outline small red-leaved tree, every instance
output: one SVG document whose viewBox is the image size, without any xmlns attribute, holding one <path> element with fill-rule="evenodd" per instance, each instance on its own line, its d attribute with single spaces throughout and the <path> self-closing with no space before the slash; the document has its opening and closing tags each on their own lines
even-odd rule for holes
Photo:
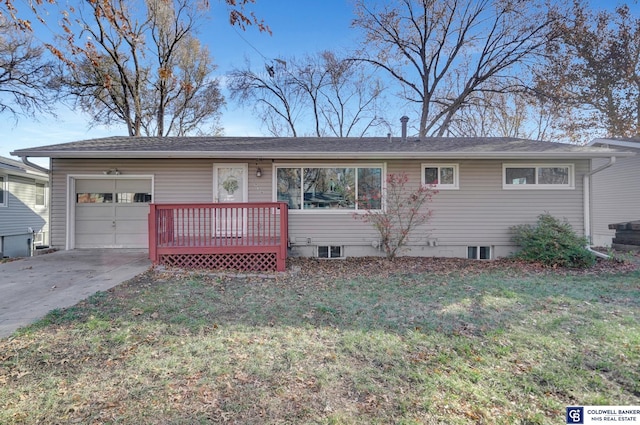
<svg viewBox="0 0 640 425">
<path fill-rule="evenodd" d="M 432 211 L 424 206 L 430 202 L 437 191 L 431 187 L 419 185 L 415 190 L 408 190 L 406 186 L 409 180 L 406 172 L 397 174 L 389 174 L 386 179 L 386 187 L 385 202 L 381 209 L 375 210 L 368 209 L 364 214 L 355 214 L 354 217 L 367 223 L 372 224 L 380 236 L 381 245 L 385 252 L 388 259 L 393 259 L 407 243 L 410 234 L 415 228 L 424 224 L 431 218 Z M 370 200 L 364 199 L 359 201 L 360 205 L 370 205 Z"/>
</svg>

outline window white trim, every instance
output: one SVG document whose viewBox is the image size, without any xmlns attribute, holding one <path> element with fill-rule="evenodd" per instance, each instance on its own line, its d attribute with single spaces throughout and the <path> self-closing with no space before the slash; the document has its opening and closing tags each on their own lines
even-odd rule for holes
<svg viewBox="0 0 640 425">
<path fill-rule="evenodd" d="M 491 260 L 493 257 L 493 250 L 492 246 L 481 246 L 467 246 L 467 259 L 484 260 Z"/>
<path fill-rule="evenodd" d="M 8 176 L 4 174 L 0 174 L 0 179 L 2 179 L 0 182 L 0 188 L 2 191 L 2 199 L 0 202 L 0 207 L 7 207 L 8 205 L 8 199 L 9 195 L 8 190 Z"/>
<path fill-rule="evenodd" d="M 575 189 L 575 173 L 574 164 L 562 163 L 503 163 L 502 172 L 502 187 L 506 190 L 570 190 Z M 565 184 L 541 184 L 537 182 L 540 168 L 568 168 L 568 182 Z M 508 184 L 506 180 L 507 168 L 533 168 L 536 182 L 528 184 Z"/>
<path fill-rule="evenodd" d="M 459 190 L 459 164 L 455 163 L 421 163 L 421 183 L 423 186 L 428 185 L 436 189 L 441 190 Z M 428 168 L 437 168 L 438 176 L 441 176 L 441 168 L 453 168 L 453 176 L 454 180 L 453 184 L 441 184 L 443 183 L 431 184 L 427 183 L 425 177 L 425 170 Z"/>
<path fill-rule="evenodd" d="M 48 203 L 47 200 L 47 184 L 44 182 L 40 181 L 36 181 L 34 187 L 35 185 L 35 195 L 34 204 L 36 208 L 46 208 Z M 43 191 L 42 196 L 43 202 L 42 204 L 38 204 L 37 199 L 38 201 L 38 187 L 42 185 Z"/>
<path fill-rule="evenodd" d="M 139 179 L 150 180 L 151 186 L 152 202 L 156 202 L 155 197 L 155 176 L 151 174 L 113 175 L 95 174 L 67 174 L 66 213 L 66 231 L 65 235 L 66 241 L 65 246 L 65 250 L 70 250 L 75 249 L 75 223 L 76 201 L 76 181 L 84 179 L 102 179 L 107 180 L 112 179 L 116 180 Z"/>
<path fill-rule="evenodd" d="M 356 188 L 357 186 L 357 169 L 376 168 L 381 169 L 381 185 L 382 195 L 381 206 L 385 209 L 386 189 L 386 163 L 356 163 L 352 162 L 324 163 L 307 163 L 303 164 L 297 163 L 290 163 L 274 163 L 272 169 L 272 198 L 273 202 L 278 202 L 278 183 L 277 170 L 281 168 L 296 168 L 300 169 L 311 168 L 352 168 L 356 169 Z M 346 209 L 316 208 L 306 209 L 302 208 L 298 209 L 289 209 L 289 213 L 298 214 L 356 214 L 368 211 L 363 208 L 358 209 L 357 206 L 352 209 Z"/>
<path fill-rule="evenodd" d="M 345 258 L 344 253 L 344 247 L 341 245 L 320 245 L 316 247 L 316 254 L 317 258 L 324 259 L 341 259 Z M 326 249 L 326 256 L 321 254 L 321 248 L 322 250 Z M 334 251 L 338 251 L 338 255 L 334 255 Z"/>
</svg>

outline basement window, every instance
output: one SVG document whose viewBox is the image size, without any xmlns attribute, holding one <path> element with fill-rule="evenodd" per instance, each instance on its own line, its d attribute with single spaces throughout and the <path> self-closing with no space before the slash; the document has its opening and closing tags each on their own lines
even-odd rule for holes
<svg viewBox="0 0 640 425">
<path fill-rule="evenodd" d="M 487 246 L 469 246 L 467 249 L 467 254 L 468 252 L 467 258 L 470 259 L 488 260 L 491 259 L 491 247 Z"/>
<path fill-rule="evenodd" d="M 342 258 L 343 248 L 342 246 L 318 246 L 318 258 Z"/>
</svg>

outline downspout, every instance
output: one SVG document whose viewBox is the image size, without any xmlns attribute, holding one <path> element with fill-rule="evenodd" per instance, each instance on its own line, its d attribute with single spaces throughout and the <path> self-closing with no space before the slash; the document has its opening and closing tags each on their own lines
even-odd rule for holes
<svg viewBox="0 0 640 425">
<path fill-rule="evenodd" d="M 29 161 L 28 157 L 26 156 L 22 156 L 21 159 L 24 164 L 48 175 L 52 172 L 48 169 L 40 166 Z"/>
<path fill-rule="evenodd" d="M 590 188 L 591 176 L 601 171 L 614 165 L 617 157 L 613 156 L 609 158 L 609 162 L 587 173 L 583 177 L 583 203 L 584 225 L 584 230 L 585 236 L 588 242 L 586 249 L 598 257 L 606 259 L 610 259 L 611 257 L 605 254 L 595 251 L 591 247 L 591 232 L 590 213 L 591 215 L 590 206 Z"/>
</svg>

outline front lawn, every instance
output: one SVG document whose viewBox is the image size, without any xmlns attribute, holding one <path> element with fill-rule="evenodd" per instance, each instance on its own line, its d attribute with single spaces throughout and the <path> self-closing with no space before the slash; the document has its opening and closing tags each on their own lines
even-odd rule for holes
<svg viewBox="0 0 640 425">
<path fill-rule="evenodd" d="M 250 424 L 563 424 L 566 405 L 640 405 L 640 271 L 631 266 L 601 267 L 591 271 L 547 270 L 508 260 L 487 262 L 429 259 L 321 261 L 291 260 L 288 273 L 272 276 L 205 275 L 150 272 L 106 292 L 98 293 L 73 308 L 54 311 L 40 322 L 0 342 L 0 424 L 71 423 L 178 424 L 211 423 Z"/>
</svg>

